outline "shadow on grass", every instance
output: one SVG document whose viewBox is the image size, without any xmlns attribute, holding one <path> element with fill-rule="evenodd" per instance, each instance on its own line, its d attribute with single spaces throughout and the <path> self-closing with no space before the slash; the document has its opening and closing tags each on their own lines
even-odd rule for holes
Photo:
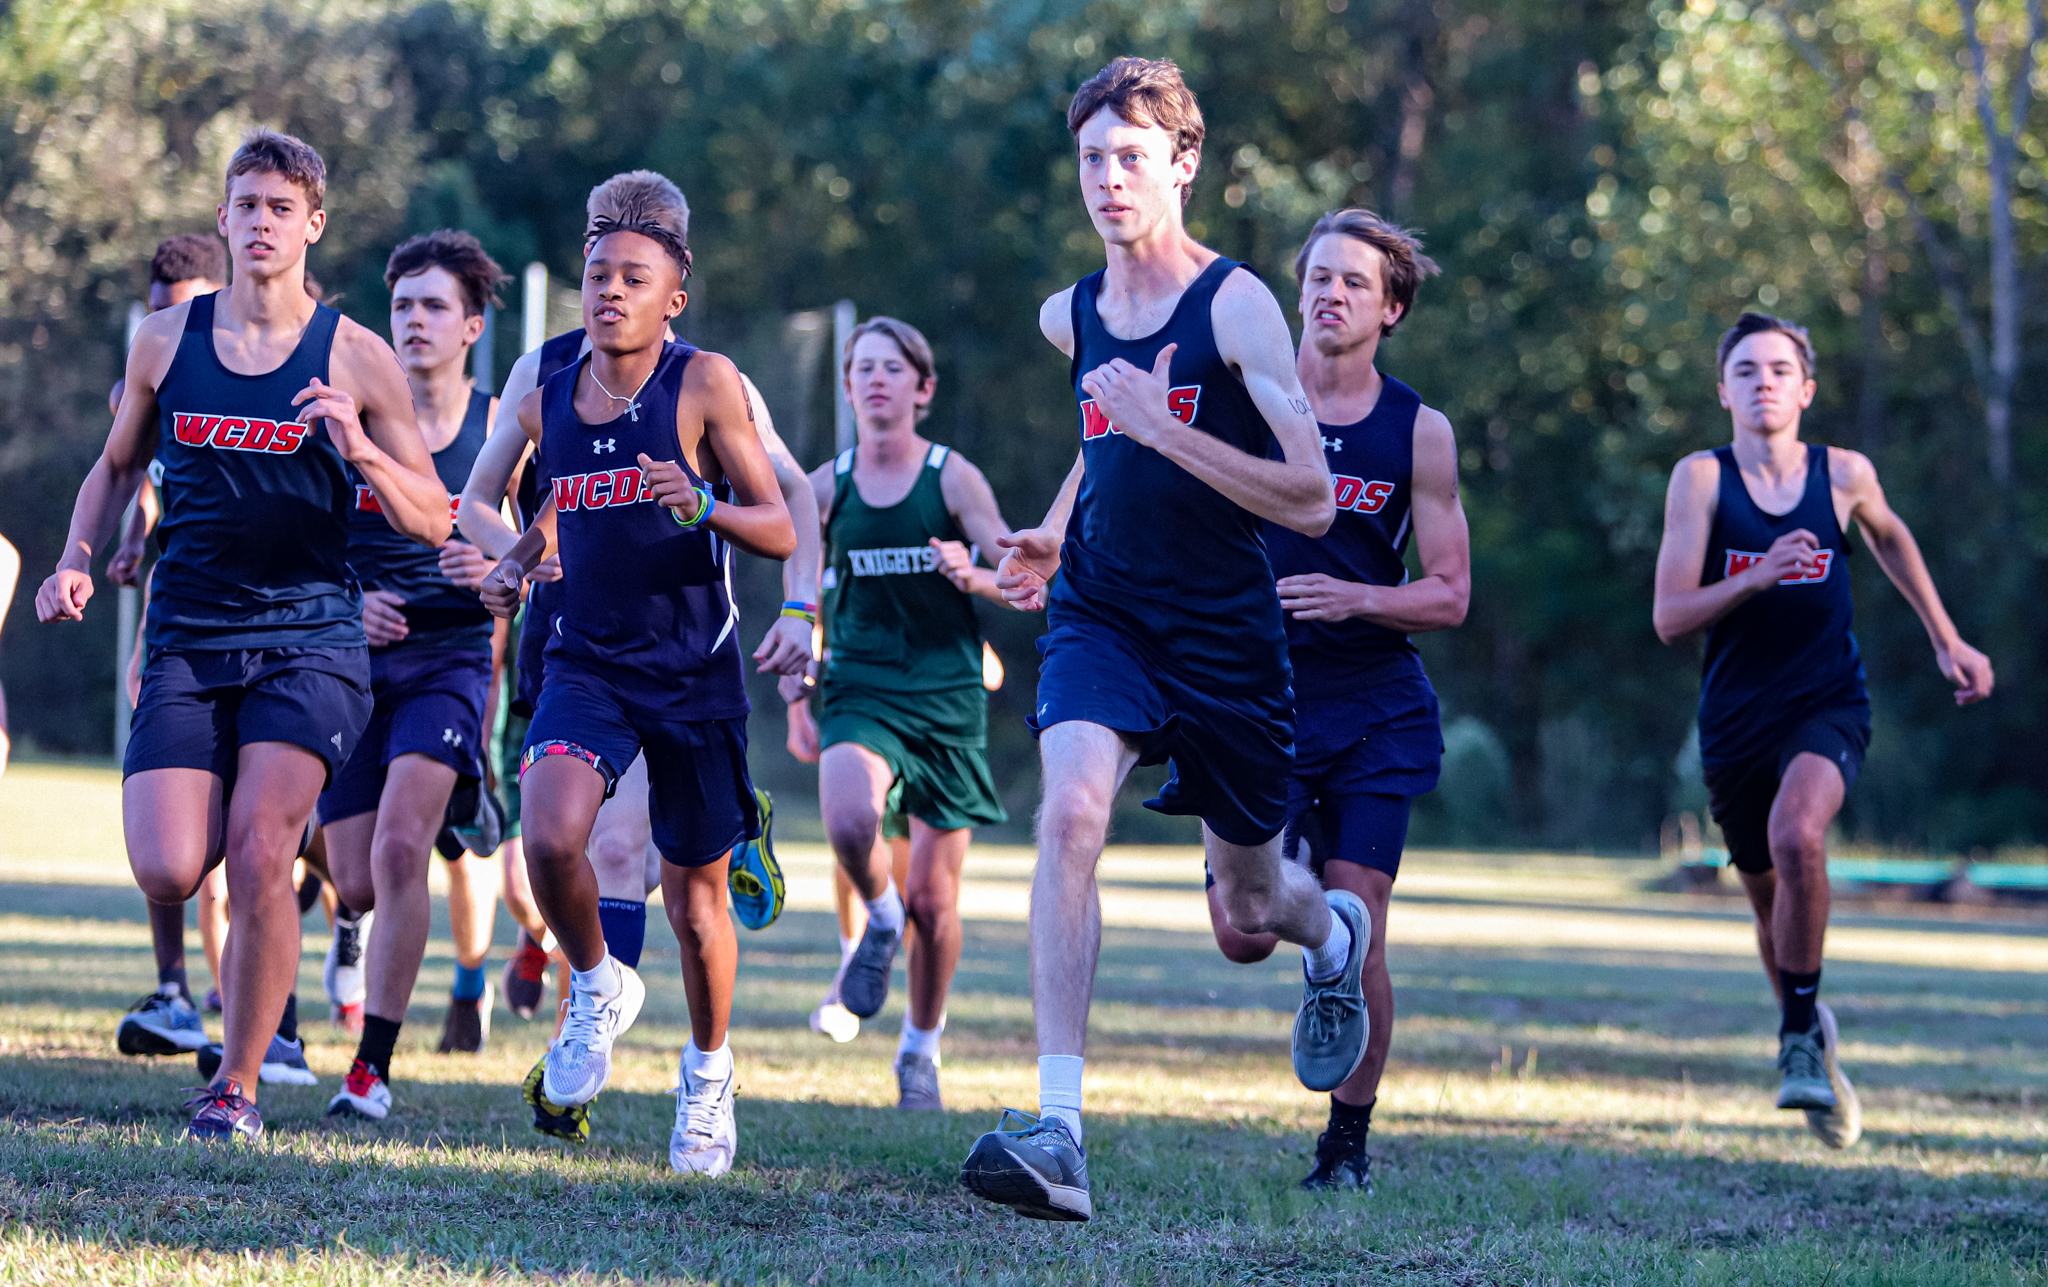
<svg viewBox="0 0 2048 1287">
<path fill-rule="evenodd" d="M 312 1094 L 281 1095 L 280 1130 L 252 1147 L 193 1146 L 176 1138 L 183 1122 L 164 1110 L 75 1115 L 70 1104 L 18 1109 L 0 1129 L 0 1218 L 113 1247 L 354 1251 L 466 1267 L 517 1265 L 529 1271 L 614 1273 L 637 1280 L 688 1274 L 831 1282 L 858 1277 L 950 1277 L 956 1269 L 1042 1281 L 1343 1281 L 1373 1267 L 1462 1269 L 1475 1275 L 1416 1281 L 1523 1281 L 1537 1266 L 1628 1253 L 1651 1265 L 1706 1249 L 1773 1251 L 1810 1245 L 1883 1250 L 1887 1260 L 1966 1244 L 1971 1261 L 2037 1263 L 2048 1251 L 2048 1213 L 2037 1178 L 1973 1173 L 1942 1180 L 1911 1162 L 1862 1154 L 1736 1159 L 1655 1139 L 1531 1138 L 1526 1122 L 1390 1117 L 1374 1133 L 1379 1192 L 1371 1199 L 1300 1194 L 1310 1140 L 1266 1125 L 1173 1116 L 1091 1116 L 1089 1138 L 1098 1221 L 1079 1229 L 1033 1225 L 974 1201 L 957 1187 L 957 1166 L 987 1114 L 920 1114 L 742 1097 L 740 1167 L 713 1183 L 668 1175 L 662 1150 L 674 1101 L 660 1094 L 609 1091 L 598 1103 L 600 1141 L 579 1150 L 528 1135 L 505 1088 L 418 1083 L 431 1107 L 380 1128 L 304 1119 Z"/>
</svg>

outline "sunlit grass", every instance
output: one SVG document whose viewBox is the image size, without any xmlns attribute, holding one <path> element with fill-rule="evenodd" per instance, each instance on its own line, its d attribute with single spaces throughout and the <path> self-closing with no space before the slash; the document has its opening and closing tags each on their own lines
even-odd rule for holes
<svg viewBox="0 0 2048 1287">
<path fill-rule="evenodd" d="M 1375 1196 L 1311 1197 L 1295 1190 L 1325 1107 L 1292 1080 L 1285 1053 L 1299 966 L 1287 952 L 1255 968 L 1224 963 L 1201 926 L 1198 862 L 1180 850 L 1114 852 L 1105 862 L 1108 917 L 1087 1084 L 1095 1223 L 1044 1227 L 972 1201 L 956 1185 L 957 1163 L 999 1106 L 1035 1100 L 1021 896 L 1030 858 L 1013 849 L 972 858 L 968 946 L 945 1037 L 946 1115 L 897 1115 L 888 1066 L 902 995 L 850 1046 L 833 1046 L 802 1027 L 836 959 L 821 853 L 789 846 L 795 909 L 767 934 L 744 937 L 734 1045 L 740 1065 L 741 1164 L 717 1183 L 677 1180 L 664 1163 L 677 1052 L 687 1032 L 672 946 L 656 917 L 644 966 L 651 998 L 596 1109 L 596 1141 L 579 1151 L 533 1136 L 515 1089 L 547 1031 L 502 1015 L 483 1056 L 431 1055 L 450 975 L 444 937 L 436 937 L 395 1065 L 395 1116 L 379 1128 L 323 1117 L 352 1046 L 320 1019 L 317 913 L 299 983 L 317 1088 L 265 1087 L 266 1138 L 250 1148 L 197 1148 L 181 1140 L 189 1062 L 124 1060 L 111 1049 L 117 1013 L 153 980 L 146 930 L 118 848 L 117 784 L 110 774 L 29 766 L 0 781 L 0 1282 L 440 1284 L 490 1281 L 1207 1283 L 2040 1284 L 2047 1282 L 2048 990 L 2028 965 L 2048 943 L 2040 920 L 1843 908 L 1842 921 L 1891 957 L 1830 963 L 1827 985 L 1866 1106 L 1863 1144 L 1831 1154 L 1770 1103 L 1773 1016 L 1760 970 L 1720 941 L 1748 927 L 1730 901 L 1647 892 L 1647 866 L 1583 859 L 1412 854 L 1390 921 L 1401 1024 L 1374 1121 Z"/>
</svg>

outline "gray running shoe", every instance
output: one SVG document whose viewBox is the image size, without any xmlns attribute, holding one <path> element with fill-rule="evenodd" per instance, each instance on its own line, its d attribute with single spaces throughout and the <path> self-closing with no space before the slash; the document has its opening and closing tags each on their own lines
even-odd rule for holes
<svg viewBox="0 0 2048 1287">
<path fill-rule="evenodd" d="M 1005 1108 L 997 1129 L 978 1138 L 960 1172 L 963 1185 L 979 1197 L 1012 1208 L 1028 1218 L 1056 1221 L 1088 1221 L 1093 1215 L 1086 1168 L 1086 1155 L 1063 1121 L 1053 1116 L 1040 1118 Z M 1020 1126 L 1008 1130 L 1013 1118 Z"/>
<path fill-rule="evenodd" d="M 259 1069 L 258 1082 L 268 1084 L 318 1085 L 318 1079 L 306 1063 L 302 1039 L 288 1041 L 273 1033 Z M 216 1077 L 224 1059 L 223 1046 L 219 1043 L 208 1043 L 196 1052 L 196 1062 L 202 1078 L 211 1083 Z"/>
<path fill-rule="evenodd" d="M 943 1112 L 944 1108 L 940 1093 L 937 1063 L 928 1056 L 901 1053 L 894 1065 L 899 1085 L 898 1110 Z"/>
<path fill-rule="evenodd" d="M 646 997 L 644 984 L 635 970 L 615 962 L 622 985 L 618 994 L 607 999 L 579 989 L 573 989 L 563 1027 L 546 1055 L 543 1088 L 546 1099 L 564 1108 L 589 1103 L 604 1087 L 611 1071 L 613 1044 L 636 1020 Z"/>
<path fill-rule="evenodd" d="M 1344 967 L 1335 978 L 1322 982 L 1305 980 L 1304 999 L 1293 1030 L 1292 1047 L 1294 1069 L 1301 1083 L 1311 1091 L 1332 1092 L 1352 1075 L 1363 1060 L 1370 1031 L 1362 987 L 1362 966 L 1369 947 L 1371 930 L 1370 915 L 1359 897 L 1345 890 L 1331 890 L 1324 895 L 1333 915 L 1340 918 L 1351 933 L 1351 947 Z"/>
<path fill-rule="evenodd" d="M 1822 1048 L 1822 1028 L 1817 1018 L 1814 1026 L 1804 1033 L 1782 1033 L 1777 1066 L 1782 1075 L 1781 1087 L 1776 1099 L 1778 1109 L 1830 1110 L 1837 1107 L 1837 1099 L 1829 1081 L 1826 1056 Z"/>
<path fill-rule="evenodd" d="M 669 1147 L 669 1158 L 673 1172 L 717 1177 L 729 1172 L 736 1154 L 735 1090 L 736 1070 L 718 1083 L 692 1076 L 684 1060 L 679 1068 L 676 1111 Z"/>
<path fill-rule="evenodd" d="M 839 991 L 842 1004 L 859 1019 L 870 1019 L 882 1009 L 888 995 L 892 967 L 902 937 L 901 930 L 881 930 L 871 922 L 840 976 Z"/>
<path fill-rule="evenodd" d="M 1829 1085 L 1836 1098 L 1836 1106 L 1828 1109 L 1806 1109 L 1806 1116 L 1810 1130 L 1827 1146 L 1834 1149 L 1844 1149 L 1854 1144 L 1861 1136 L 1860 1100 L 1839 1064 L 1839 1034 L 1835 1018 L 1826 1003 L 1817 1003 L 1816 1007 L 1823 1048 L 1823 1059 Z"/>
<path fill-rule="evenodd" d="M 117 1048 L 126 1055 L 175 1055 L 193 1052 L 209 1043 L 200 1013 L 175 983 L 168 983 L 136 1002 L 122 1019 L 116 1033 Z"/>
</svg>

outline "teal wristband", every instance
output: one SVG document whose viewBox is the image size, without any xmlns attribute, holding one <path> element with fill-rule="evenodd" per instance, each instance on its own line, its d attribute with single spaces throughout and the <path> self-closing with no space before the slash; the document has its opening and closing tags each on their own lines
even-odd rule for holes
<svg viewBox="0 0 2048 1287">
<path fill-rule="evenodd" d="M 700 487 L 695 490 L 701 503 L 695 518 L 686 521 L 681 516 L 679 511 L 675 509 L 670 510 L 671 515 L 677 525 L 687 530 L 693 530 L 704 524 L 715 508 L 715 499 L 708 489 Z"/>
</svg>

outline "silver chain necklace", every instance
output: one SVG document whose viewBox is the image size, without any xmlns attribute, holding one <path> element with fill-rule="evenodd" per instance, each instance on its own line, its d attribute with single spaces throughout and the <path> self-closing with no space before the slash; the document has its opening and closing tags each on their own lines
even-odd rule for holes
<svg viewBox="0 0 2048 1287">
<path fill-rule="evenodd" d="M 611 401 L 627 403 L 626 411 L 630 419 L 637 423 L 638 414 L 641 404 L 637 401 L 638 395 L 659 368 L 659 362 L 636 387 L 631 395 L 624 397 L 611 392 L 596 375 L 594 361 L 588 369 L 593 382 Z"/>
</svg>

